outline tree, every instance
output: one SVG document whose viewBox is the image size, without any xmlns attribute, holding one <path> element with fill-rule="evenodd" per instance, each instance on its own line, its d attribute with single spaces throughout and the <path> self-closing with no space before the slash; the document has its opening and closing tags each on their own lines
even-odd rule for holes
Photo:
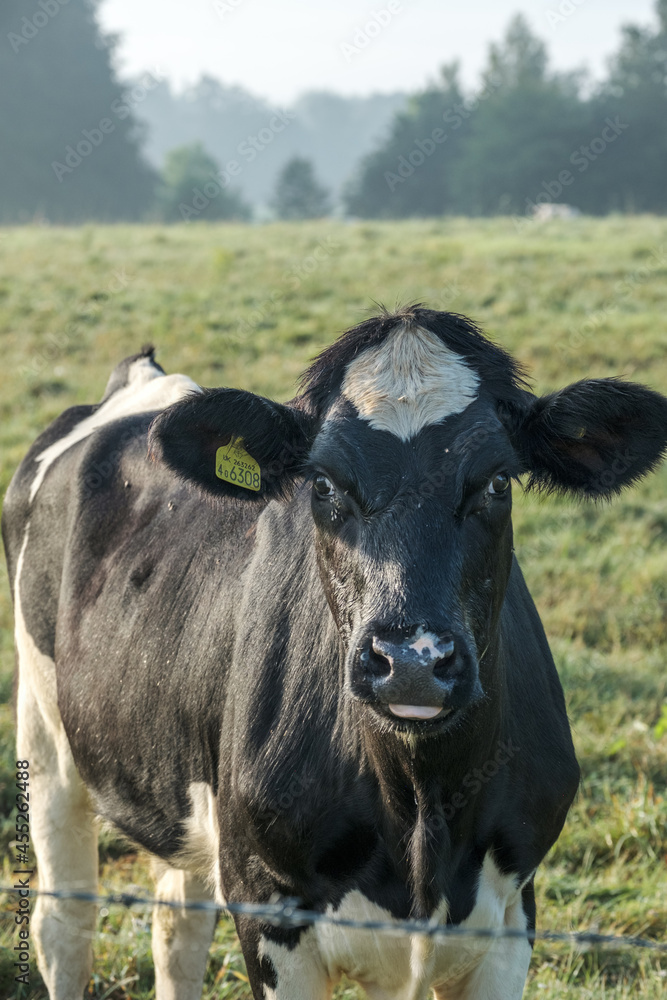
<svg viewBox="0 0 667 1000">
<path fill-rule="evenodd" d="M 471 111 L 458 83 L 458 66 L 454 64 L 443 68 L 440 80 L 412 98 L 405 109 L 396 115 L 388 137 L 376 150 L 364 157 L 344 193 L 345 206 L 350 214 L 365 217 L 382 217 L 391 218 L 435 215 L 458 210 L 452 180 L 468 132 Z"/>
<path fill-rule="evenodd" d="M 594 119 L 598 126 L 610 118 L 623 128 L 623 134 L 595 165 L 595 191 L 591 190 L 591 199 L 596 198 L 596 211 L 617 210 L 667 212 L 667 127 L 667 0 L 658 0 L 656 11 L 658 22 L 657 30 L 627 25 L 623 30 L 621 44 L 611 63 L 609 76 L 593 99 Z M 588 186 L 593 187 L 592 175 Z"/>
<path fill-rule="evenodd" d="M 111 64 L 115 39 L 102 35 L 96 22 L 97 0 L 73 0 L 65 6 L 50 0 L 32 7 L 19 0 L 3 0 L 0 10 L 0 130 L 4 147 L 0 165 L 0 221 L 19 222 L 41 217 L 56 222 L 75 222 L 91 219 L 138 218 L 151 205 L 156 177 L 140 155 L 141 132 L 136 125 L 133 109 L 140 98 L 128 96 L 114 75 Z"/>
<path fill-rule="evenodd" d="M 278 176 L 272 201 L 272 206 L 280 219 L 292 220 L 323 217 L 330 212 L 329 193 L 317 182 L 313 166 L 309 160 L 296 156 L 287 162 Z"/>
<path fill-rule="evenodd" d="M 561 191 L 553 196 L 545 192 L 544 184 L 551 185 L 551 192 L 558 192 L 559 174 L 571 168 L 570 155 L 587 136 L 588 110 L 579 95 L 579 81 L 576 76 L 549 74 L 545 46 L 532 34 L 524 16 L 518 15 L 511 21 L 503 41 L 490 47 L 488 64 L 484 74 L 483 91 L 489 95 L 476 109 L 471 117 L 470 128 L 457 175 L 457 191 L 459 203 L 469 214 L 525 213 L 538 198 L 560 201 L 569 199 L 569 186 L 561 186 Z"/>
<path fill-rule="evenodd" d="M 208 154 L 201 143 L 197 142 L 171 150 L 167 155 L 157 196 L 158 215 L 164 222 L 225 219 L 247 220 L 252 211 L 242 200 L 239 194 L 227 187 L 228 177 L 222 173 L 215 159 Z"/>
<path fill-rule="evenodd" d="M 545 47 L 520 14 L 511 21 L 503 39 L 491 47 L 479 94 L 462 98 L 455 66 L 445 68 L 441 82 L 416 95 L 394 120 L 389 136 L 374 152 L 364 158 L 345 191 L 346 208 L 355 216 L 398 217 L 409 215 L 527 213 L 541 201 L 568 201 L 585 212 L 628 211 L 667 211 L 667 0 L 656 0 L 657 28 L 626 27 L 607 79 L 591 97 L 582 97 L 582 74 L 560 74 L 550 71 Z"/>
<path fill-rule="evenodd" d="M 518 14 L 511 19 L 503 42 L 499 44 L 491 43 L 489 50 L 489 63 L 484 75 L 485 80 L 493 80 L 496 87 L 512 89 L 520 88 L 544 81 L 547 75 L 548 58 L 544 43 L 532 33 L 524 15 Z"/>
<path fill-rule="evenodd" d="M 656 5 L 656 11 L 660 26 L 660 32 L 663 36 L 667 36 L 667 0 L 657 0 Z"/>
</svg>

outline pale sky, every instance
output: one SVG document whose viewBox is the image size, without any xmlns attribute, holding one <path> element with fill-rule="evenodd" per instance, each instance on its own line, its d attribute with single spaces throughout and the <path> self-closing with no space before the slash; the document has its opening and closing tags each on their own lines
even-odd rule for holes
<svg viewBox="0 0 667 1000">
<path fill-rule="evenodd" d="M 554 68 L 571 69 L 587 65 L 596 78 L 603 74 L 607 56 L 617 47 L 621 23 L 653 23 L 654 0 L 466 0 L 310 0 L 103 0 L 99 10 L 104 28 L 122 34 L 118 64 L 123 75 L 136 75 L 147 69 L 163 73 L 179 88 L 196 80 L 204 72 L 228 84 L 238 84 L 275 104 L 288 103 L 305 90 L 324 89 L 348 95 L 417 90 L 436 75 L 441 64 L 459 58 L 465 85 L 474 87 L 485 62 L 489 42 L 500 39 L 511 16 L 519 10 L 527 15 L 534 30 L 547 43 Z"/>
</svg>

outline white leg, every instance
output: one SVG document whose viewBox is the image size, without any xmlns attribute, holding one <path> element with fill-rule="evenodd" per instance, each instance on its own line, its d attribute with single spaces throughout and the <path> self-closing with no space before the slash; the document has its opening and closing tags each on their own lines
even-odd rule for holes
<svg viewBox="0 0 667 1000">
<path fill-rule="evenodd" d="M 459 983 L 450 988 L 444 987 L 434 990 L 436 1000 L 521 1000 L 532 955 L 532 949 L 527 939 L 517 938 L 507 938 L 493 941 L 488 950 L 476 968 Z M 506 909 L 505 926 L 525 931 L 527 923 L 520 897 Z"/>
<path fill-rule="evenodd" d="M 288 948 L 260 934 L 258 944 L 254 934 L 246 936 L 242 928 L 238 927 L 254 998 L 258 1000 L 330 1000 L 333 986 L 326 973 L 312 930 L 306 931 L 295 948 Z"/>
<path fill-rule="evenodd" d="M 494 944 L 473 974 L 468 977 L 462 989 L 453 995 L 458 1000 L 514 1000 L 521 1000 L 531 958 L 531 948 L 527 941 L 509 939 L 503 943 L 499 942 Z M 450 996 L 446 992 L 443 997 Z"/>
<path fill-rule="evenodd" d="M 54 662 L 39 651 L 26 629 L 18 604 L 16 639 L 19 666 L 17 713 L 17 759 L 29 761 L 30 840 L 37 862 L 39 889 L 74 889 L 96 893 L 98 867 L 96 822 L 85 788 L 76 770 L 57 707 Z M 96 917 L 96 905 L 80 901 L 38 897 L 31 923 L 31 932 L 35 941 L 38 965 L 52 1000 L 80 1000 L 89 982 L 92 970 L 92 946 Z"/>
<path fill-rule="evenodd" d="M 509 938 L 493 942 L 484 959 L 473 973 L 462 995 L 463 1000 L 521 1000 L 532 955 L 532 949 L 528 940 L 520 938 Z M 505 927 L 526 931 L 527 923 L 520 896 L 507 908 L 505 916 Z"/>
<path fill-rule="evenodd" d="M 200 1000 L 209 950 L 214 931 L 217 915 L 214 911 L 177 909 L 157 905 L 153 912 L 152 946 L 156 981 L 156 1000 Z M 156 861 L 154 865 L 157 898 L 181 901 L 214 901 L 211 893 L 197 877 L 185 871 L 174 869 Z"/>
</svg>

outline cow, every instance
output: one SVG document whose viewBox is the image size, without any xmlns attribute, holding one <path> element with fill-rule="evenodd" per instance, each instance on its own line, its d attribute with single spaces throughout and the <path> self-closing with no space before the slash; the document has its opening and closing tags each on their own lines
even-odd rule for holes
<svg viewBox="0 0 667 1000">
<path fill-rule="evenodd" d="M 115 368 L 100 404 L 68 408 L 34 443 L 9 486 L 2 520 L 16 619 L 18 760 L 29 766 L 31 829 L 41 889 L 97 890 L 97 822 L 105 820 L 152 856 L 158 900 L 264 902 L 286 896 L 326 918 L 395 921 L 413 917 L 455 927 L 518 930 L 511 938 L 394 936 L 325 921 L 288 927 L 239 915 L 235 921 L 255 1000 L 325 1000 L 342 973 L 360 983 L 371 1000 L 519 1000 L 528 971 L 535 918 L 534 872 L 560 833 L 580 778 L 559 678 L 512 545 L 511 482 L 594 500 L 611 497 L 655 468 L 667 445 L 667 399 L 649 388 L 616 379 L 585 379 L 547 396 L 533 395 L 517 362 L 463 316 L 415 306 L 376 315 L 341 336 L 311 363 L 294 398 L 286 405 L 234 388 L 202 389 L 184 375 L 166 375 L 149 348 Z M 38 960 L 51 1000 L 80 998 L 91 976 L 95 906 L 90 901 L 41 896 L 32 921 Z M 200 996 L 216 908 L 157 908 L 152 934 L 157 1000 L 189 1000 Z"/>
</svg>

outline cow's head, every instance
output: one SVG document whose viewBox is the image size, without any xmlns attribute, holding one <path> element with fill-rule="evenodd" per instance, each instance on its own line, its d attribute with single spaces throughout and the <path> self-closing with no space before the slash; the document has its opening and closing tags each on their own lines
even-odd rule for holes
<svg viewBox="0 0 667 1000">
<path fill-rule="evenodd" d="M 152 431 L 152 451 L 183 478 L 196 483 L 209 494 L 233 496 L 245 501 L 288 500 L 304 480 L 309 491 L 317 555 L 325 593 L 346 648 L 346 685 L 351 696 L 370 707 L 373 719 L 385 728 L 411 732 L 439 732 L 469 711 L 491 683 L 498 622 L 512 563 L 511 482 L 524 473 L 530 486 L 595 498 L 609 497 L 648 472 L 659 461 L 667 442 L 667 399 L 641 386 L 611 379 L 585 380 L 542 398 L 528 392 L 516 363 L 461 316 L 414 307 L 393 315 L 384 314 L 351 330 L 318 357 L 303 378 L 301 394 L 285 406 L 235 389 L 214 389 L 182 401 L 158 416 Z M 260 473 L 249 489 L 216 474 L 216 454 L 238 439 Z"/>
</svg>

